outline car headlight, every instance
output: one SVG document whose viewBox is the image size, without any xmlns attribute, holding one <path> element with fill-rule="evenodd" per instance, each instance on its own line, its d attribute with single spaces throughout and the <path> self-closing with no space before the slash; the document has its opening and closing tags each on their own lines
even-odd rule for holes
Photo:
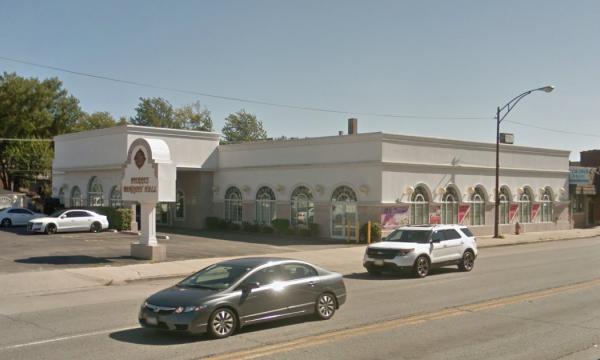
<svg viewBox="0 0 600 360">
<path fill-rule="evenodd" d="M 203 310 L 207 308 L 206 306 L 201 305 L 199 306 L 184 306 L 186 307 L 180 306 L 175 309 L 175 313 L 179 314 L 182 313 L 195 312 Z"/>
</svg>

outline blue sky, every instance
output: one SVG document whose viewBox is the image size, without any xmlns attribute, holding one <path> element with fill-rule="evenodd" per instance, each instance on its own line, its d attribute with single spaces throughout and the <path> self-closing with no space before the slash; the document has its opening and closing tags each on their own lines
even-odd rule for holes
<svg viewBox="0 0 600 360">
<path fill-rule="evenodd" d="M 275 1 L 28 1 L 0 0 L 0 55 L 105 76 L 215 94 L 303 106 L 338 109 L 351 112 L 386 113 L 431 116 L 491 117 L 487 120 L 431 120 L 359 116 L 359 132 L 378 131 L 493 142 L 495 137 L 494 111 L 520 92 L 548 84 L 557 86 L 553 94 L 535 93 L 524 99 L 506 119 L 540 126 L 599 135 L 595 137 L 559 134 L 503 122 L 502 130 L 515 133 L 516 144 L 572 150 L 572 159 L 578 158 L 578 151 L 600 147 L 600 20 L 600 1 Z M 110 111 L 115 117 L 132 115 L 140 97 L 164 97 L 176 106 L 198 101 L 210 110 L 217 130 L 222 128 L 225 116 L 242 108 L 257 114 L 271 136 L 324 136 L 346 129 L 347 115 L 286 109 L 200 97 L 91 79 L 0 60 L 0 70 L 43 78 L 57 75 L 86 111 Z"/>
</svg>

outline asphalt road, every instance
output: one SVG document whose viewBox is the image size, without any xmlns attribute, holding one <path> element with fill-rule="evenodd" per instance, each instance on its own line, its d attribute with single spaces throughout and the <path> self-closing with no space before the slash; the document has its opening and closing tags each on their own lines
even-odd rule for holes
<svg viewBox="0 0 600 360">
<path fill-rule="evenodd" d="M 459 359 L 600 359 L 600 238 L 483 249 L 472 273 L 462 273 L 452 268 L 435 272 L 425 279 L 414 279 L 404 276 L 369 277 L 362 270 L 359 259 L 347 259 L 357 264 L 346 274 L 349 302 L 329 321 L 316 321 L 305 318 L 249 327 L 231 338 L 216 341 L 201 337 L 189 337 L 145 331 L 136 325 L 136 316 L 139 305 L 147 295 L 174 282 L 166 280 L 102 287 L 67 293 L 15 298 L 0 297 L 0 359 L 196 359 L 212 356 L 218 359 L 266 358 L 273 359 Z"/>
</svg>

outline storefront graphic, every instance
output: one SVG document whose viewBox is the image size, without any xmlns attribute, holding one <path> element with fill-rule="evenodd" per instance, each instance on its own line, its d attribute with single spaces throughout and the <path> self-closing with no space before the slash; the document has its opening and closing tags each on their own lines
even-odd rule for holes
<svg viewBox="0 0 600 360">
<path fill-rule="evenodd" d="M 381 217 L 381 225 L 382 229 L 387 230 L 392 230 L 400 226 L 409 224 L 409 206 L 399 206 L 397 207 L 392 207 L 384 208 Z"/>
<path fill-rule="evenodd" d="M 429 223 L 432 224 L 440 224 L 441 222 L 441 206 L 437 205 L 432 205 L 430 208 L 430 212 Z"/>
<path fill-rule="evenodd" d="M 509 221 L 511 224 L 514 220 L 517 214 L 519 206 L 520 205 L 516 203 L 512 203 L 511 205 L 510 203 L 509 214 Z"/>
<path fill-rule="evenodd" d="M 533 222 L 536 218 L 538 214 L 541 207 L 541 205 L 539 204 L 533 204 L 532 207 L 532 212 L 531 221 Z"/>
<path fill-rule="evenodd" d="M 458 216 L 458 222 L 459 224 L 463 224 L 463 223 L 467 217 L 470 211 L 470 205 L 459 205 Z"/>
</svg>

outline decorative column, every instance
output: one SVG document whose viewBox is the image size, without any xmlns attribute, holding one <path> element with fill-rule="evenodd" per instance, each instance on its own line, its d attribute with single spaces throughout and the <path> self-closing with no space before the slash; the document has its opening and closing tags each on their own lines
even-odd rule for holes
<svg viewBox="0 0 600 360">
<path fill-rule="evenodd" d="M 158 245 L 156 234 L 156 203 L 141 203 L 141 219 L 142 225 L 140 243 L 146 245 L 150 246 L 154 246 Z"/>
</svg>

